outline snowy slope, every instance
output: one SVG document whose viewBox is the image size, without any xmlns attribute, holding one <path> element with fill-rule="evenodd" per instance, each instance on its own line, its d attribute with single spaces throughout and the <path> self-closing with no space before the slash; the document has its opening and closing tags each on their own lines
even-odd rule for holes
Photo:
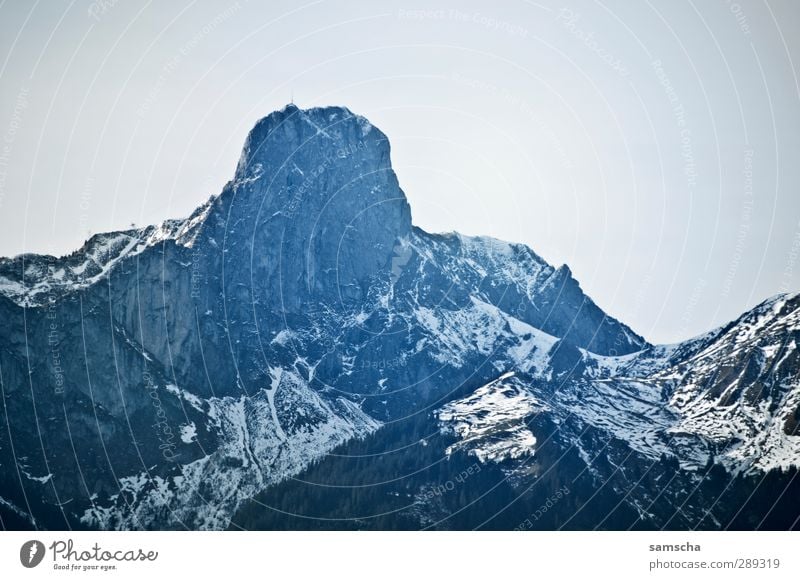
<svg viewBox="0 0 800 580">
<path fill-rule="evenodd" d="M 483 463 L 488 461 L 500 463 L 508 459 L 515 459 L 535 453 L 536 438 L 526 424 L 534 413 L 542 411 L 545 407 L 516 380 L 512 371 L 480 388 L 468 397 L 443 406 L 436 414 L 445 432 L 452 432 L 459 440 L 446 449 L 448 455 L 456 451 L 465 450 Z"/>
</svg>

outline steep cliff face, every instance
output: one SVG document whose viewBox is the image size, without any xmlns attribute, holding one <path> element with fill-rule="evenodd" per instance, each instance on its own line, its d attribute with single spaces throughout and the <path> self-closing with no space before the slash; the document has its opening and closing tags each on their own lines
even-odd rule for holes
<svg viewBox="0 0 800 580">
<path fill-rule="evenodd" d="M 219 226 L 214 233 L 224 247 L 224 268 L 231 276 L 225 290 L 232 290 L 231 283 L 243 283 L 253 292 L 249 298 L 268 308 L 300 313 L 310 302 L 351 304 L 363 301 L 373 278 L 387 272 L 396 242 L 411 232 L 410 209 L 390 162 L 390 146 L 386 136 L 364 119 L 342 108 L 328 108 L 303 111 L 290 104 L 284 110 L 259 121 L 248 137 L 233 182 L 227 187 L 215 209 Z"/>
<path fill-rule="evenodd" d="M 516 424 L 507 429 L 481 424 L 494 451 L 482 453 L 482 438 L 466 443 L 447 441 L 448 458 L 470 453 L 499 458 L 498 469 L 544 457 L 520 448 L 560 424 L 557 439 L 582 451 L 577 458 L 594 474 L 594 458 L 631 450 L 639 468 L 662 454 L 678 457 L 687 472 L 720 454 L 717 427 L 697 427 L 710 367 L 699 365 L 719 333 L 680 347 L 655 347 L 605 313 L 584 293 L 566 265 L 555 269 L 527 247 L 486 238 L 430 234 L 412 226 L 409 206 L 392 169 L 388 138 L 365 119 L 339 107 L 303 110 L 291 105 L 259 121 L 248 137 L 233 180 L 187 218 L 140 229 L 94 236 L 79 250 L 63 258 L 28 255 L 0 261 L 0 385 L 3 395 L 0 435 L 0 515 L 14 527 L 225 528 L 247 499 L 304 472 L 338 446 L 377 440 L 388 446 L 410 435 L 397 427 L 418 420 L 438 432 L 438 418 L 511 398 L 531 407 L 514 421 L 538 417 L 539 427 Z M 788 410 L 795 409 L 796 386 L 785 373 L 770 392 L 783 398 L 769 411 L 784 424 L 783 456 L 751 444 L 746 464 L 730 452 L 724 466 L 732 472 L 789 466 L 796 434 Z M 753 417 L 760 397 L 752 397 L 757 371 L 741 372 L 741 422 Z M 722 410 L 734 397 L 725 377 L 717 377 L 719 396 L 710 404 Z M 594 447 L 584 441 L 588 428 L 615 443 Z M 797 321 L 781 311 L 777 328 L 796 333 Z M 763 360 L 789 356 L 794 339 Z M 755 432 L 771 432 L 776 421 L 751 423 Z M 513 385 L 497 379 L 514 372 Z M 730 417 L 721 410 L 715 420 L 720 424 Z M 734 346 L 725 355 L 739 362 Z"/>
</svg>

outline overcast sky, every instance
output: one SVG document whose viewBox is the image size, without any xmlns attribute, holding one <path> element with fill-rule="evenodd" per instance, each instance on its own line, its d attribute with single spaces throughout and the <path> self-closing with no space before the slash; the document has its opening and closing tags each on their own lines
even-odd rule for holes
<svg viewBox="0 0 800 580">
<path fill-rule="evenodd" d="M 394 167 L 411 204 L 414 222 L 426 230 L 484 234 L 527 244 L 554 265 L 569 264 L 585 291 L 605 309 L 654 342 L 675 342 L 720 325 L 773 293 L 800 290 L 800 96 L 796 67 L 800 60 L 800 2 L 785 1 L 501 2 L 185 2 L 156 3 L 127 0 L 78 0 L 71 2 L 5 1 L 0 11 L 0 255 L 36 252 L 62 254 L 78 247 L 88 234 L 184 216 L 231 178 L 246 134 L 256 120 L 294 99 L 300 107 L 339 104 L 367 117 L 392 139 Z"/>
</svg>

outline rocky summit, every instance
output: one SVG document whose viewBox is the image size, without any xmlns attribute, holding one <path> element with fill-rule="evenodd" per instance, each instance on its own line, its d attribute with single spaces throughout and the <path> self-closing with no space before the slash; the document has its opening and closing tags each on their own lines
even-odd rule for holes
<svg viewBox="0 0 800 580">
<path fill-rule="evenodd" d="M 96 235 L 66 257 L 24 255 L 0 260 L 0 390 L 0 520 L 7 529 L 785 529 L 798 527 L 800 444 L 800 296 L 776 295 L 726 326 L 677 345 L 653 345 L 602 310 L 583 291 L 567 266 L 552 267 L 527 246 L 481 237 L 428 233 L 412 225 L 411 210 L 392 168 L 388 138 L 365 119 L 340 106 L 302 110 L 291 104 L 259 121 L 247 137 L 233 180 L 188 217 L 138 229 Z"/>
</svg>

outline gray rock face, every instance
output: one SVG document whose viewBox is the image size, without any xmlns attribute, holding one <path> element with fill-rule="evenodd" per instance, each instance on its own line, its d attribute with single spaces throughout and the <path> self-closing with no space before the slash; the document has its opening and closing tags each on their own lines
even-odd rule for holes
<svg viewBox="0 0 800 580">
<path fill-rule="evenodd" d="M 298 313 L 312 301 L 329 302 L 331 298 L 343 304 L 363 302 L 372 278 L 388 270 L 397 240 L 409 234 L 411 229 L 410 209 L 390 163 L 389 139 L 365 119 L 340 108 L 301 110 L 290 104 L 283 110 L 260 121 L 248 136 L 234 180 L 223 194 L 217 211 L 226 250 L 225 266 L 234 280 L 250 287 L 252 299 L 271 307 Z"/>
<path fill-rule="evenodd" d="M 381 436 L 383 426 L 426 415 L 512 371 L 514 397 L 544 402 L 536 408 L 573 423 L 576 442 L 586 422 L 618 441 L 607 449 L 632 449 L 642 460 L 673 450 L 661 444 L 670 429 L 686 429 L 686 458 L 706 457 L 717 435 L 714 426 L 696 427 L 684 409 L 699 405 L 701 386 L 690 393 L 667 369 L 699 369 L 692 358 L 706 343 L 671 349 L 652 346 L 622 323 L 606 315 L 582 290 L 567 267 L 553 268 L 527 247 L 486 238 L 430 234 L 412 226 L 409 206 L 392 169 L 388 138 L 365 119 L 339 107 L 303 110 L 291 105 L 259 121 L 248 137 L 233 180 L 189 217 L 141 229 L 93 236 L 81 249 L 63 258 L 29 255 L 0 260 L 0 384 L 3 396 L 0 429 L 0 514 L 16 527 L 225 528 L 245 500 L 293 476 L 348 441 Z M 589 386 L 596 380 L 612 381 L 619 397 L 646 408 L 623 414 Z M 518 457 L 515 442 L 537 437 L 527 427 L 515 425 L 511 443 L 499 440 L 506 431 L 488 428 L 501 457 Z M 786 454 L 772 454 L 769 461 L 749 460 L 748 466 L 770 469 L 786 464 Z M 795 398 L 797 389 L 786 381 L 776 393 Z M 669 388 L 654 390 L 640 386 L 669 378 Z M 723 389 L 715 404 L 723 405 L 734 396 Z M 796 332 L 796 319 L 785 318 L 784 331 Z M 796 409 L 788 398 L 775 409 Z M 476 401 L 495 400 L 482 390 Z M 739 458 L 725 467 L 738 470 Z M 643 430 L 640 417 L 652 418 Z"/>
</svg>

